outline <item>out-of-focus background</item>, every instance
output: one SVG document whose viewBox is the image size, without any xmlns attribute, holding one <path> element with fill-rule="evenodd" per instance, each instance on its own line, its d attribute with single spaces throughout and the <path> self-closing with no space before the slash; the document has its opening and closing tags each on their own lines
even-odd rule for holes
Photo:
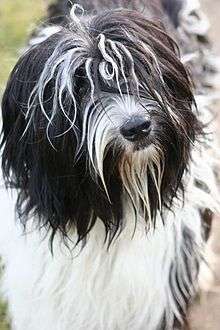
<svg viewBox="0 0 220 330">
<path fill-rule="evenodd" d="M 35 25 L 44 15 L 47 1 L 43 0 L 0 0 L 0 89 L 2 89 L 4 83 L 10 71 L 18 56 L 19 52 L 23 45 L 25 45 L 25 41 L 30 31 L 32 31 Z"/>
<path fill-rule="evenodd" d="M 29 34 L 44 16 L 46 6 L 50 0 L 0 0 L 0 96 L 9 73 L 19 55 L 19 52 L 25 44 Z M 207 248 L 207 256 L 212 268 L 213 272 L 203 279 L 203 291 L 200 297 L 191 309 L 190 318 L 190 325 L 192 330 L 220 330 L 220 218 L 215 218 L 213 225 L 213 232 Z M 220 55 L 220 39 L 219 35 L 220 29 L 220 0 L 201 0 L 202 6 L 211 23 L 210 33 L 210 37 L 213 42 L 213 46 L 215 53 Z M 7 319 L 5 304 L 0 301 L 0 330 L 6 330 L 10 329 Z M 219 129 L 220 127 L 220 118 L 219 120 Z M 219 90 L 220 92 L 220 83 Z M 220 109 L 220 101 L 219 106 Z"/>
<path fill-rule="evenodd" d="M 203 286 L 203 291 L 197 302 L 193 307 L 191 311 L 190 321 L 191 329 L 194 330 L 220 330 L 220 216 L 216 216 L 212 225 L 212 233 L 208 243 L 206 257 L 210 265 L 212 272 L 204 273 L 202 282 Z M 212 42 L 213 52 L 220 57 L 220 0 L 200 0 L 204 13 L 208 16 L 210 23 L 210 28 L 209 35 Z M 218 123 L 218 131 L 216 136 L 220 143 L 220 99 L 216 105 L 216 116 Z M 220 94 L 220 78 L 218 84 L 218 89 Z"/>
</svg>

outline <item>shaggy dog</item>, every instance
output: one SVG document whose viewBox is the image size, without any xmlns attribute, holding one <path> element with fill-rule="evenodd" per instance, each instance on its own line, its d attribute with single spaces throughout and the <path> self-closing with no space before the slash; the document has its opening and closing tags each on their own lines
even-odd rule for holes
<svg viewBox="0 0 220 330">
<path fill-rule="evenodd" d="M 2 221 L 0 246 L 5 266 L 3 284 L 3 291 L 8 303 L 13 330 L 71 330 L 75 329 L 106 330 L 139 330 L 180 329 L 185 325 L 187 308 L 197 289 L 199 267 L 202 261 L 203 245 L 207 233 L 206 226 L 214 212 L 219 210 L 218 194 L 210 158 L 211 150 L 207 141 L 202 120 L 209 113 L 200 94 L 208 88 L 205 79 L 210 71 L 206 63 L 208 47 L 206 37 L 207 24 L 196 1 L 176 0 L 93 1 L 81 0 L 69 10 L 67 1 L 60 1 L 49 7 L 48 22 L 34 33 L 25 52 L 18 61 L 10 76 L 2 101 L 3 128 L 2 133 L 2 165 L 5 182 L 16 197 L 16 225 L 13 215 Z M 194 79 L 194 89 L 188 71 L 191 67 Z"/>
</svg>

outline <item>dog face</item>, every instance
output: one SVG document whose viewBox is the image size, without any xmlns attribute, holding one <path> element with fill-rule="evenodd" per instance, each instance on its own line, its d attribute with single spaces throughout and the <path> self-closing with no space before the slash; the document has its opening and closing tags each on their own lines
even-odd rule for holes
<svg viewBox="0 0 220 330">
<path fill-rule="evenodd" d="M 6 179 L 13 186 L 19 189 L 17 207 L 21 220 L 25 224 L 29 215 L 33 213 L 38 217 L 40 225 L 52 230 L 52 239 L 58 229 L 66 237 L 70 228 L 75 227 L 80 241 L 85 238 L 99 217 L 105 225 L 107 237 L 113 238 L 123 225 L 123 202 L 126 197 L 133 207 L 135 220 L 138 213 L 148 223 L 154 223 L 157 213 L 172 207 L 172 202 L 182 187 L 182 176 L 189 162 L 191 145 L 201 131 L 200 124 L 192 110 L 195 105 L 190 81 L 187 72 L 179 60 L 177 47 L 174 42 L 166 33 L 162 25 L 149 21 L 137 12 L 126 10 L 113 10 L 90 18 L 85 17 L 80 20 L 73 14 L 73 21 L 65 28 L 27 51 L 18 62 L 12 73 L 5 92 L 2 105 L 3 117 L 3 168 Z"/>
</svg>

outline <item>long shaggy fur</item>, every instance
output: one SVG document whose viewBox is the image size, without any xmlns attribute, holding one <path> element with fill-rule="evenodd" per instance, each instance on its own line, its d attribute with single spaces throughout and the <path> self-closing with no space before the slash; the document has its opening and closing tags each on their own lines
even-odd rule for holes
<svg viewBox="0 0 220 330">
<path fill-rule="evenodd" d="M 5 146 L 3 157 L 3 166 L 5 175 L 10 185 L 20 189 L 17 207 L 21 218 L 24 224 L 31 211 L 39 217 L 40 225 L 52 227 L 52 238 L 59 229 L 66 237 L 70 228 L 74 225 L 79 236 L 79 240 L 84 239 L 98 217 L 104 222 L 107 236 L 110 231 L 117 233 L 122 223 L 122 189 L 129 190 L 124 177 L 129 175 L 125 167 L 134 166 L 128 156 L 124 162 L 124 155 L 128 152 L 131 158 L 140 158 L 138 150 L 142 146 L 135 146 L 135 150 L 123 143 L 118 130 L 130 115 L 141 112 L 153 121 L 153 131 L 147 144 L 152 144 L 157 155 L 156 169 L 155 162 L 141 166 L 139 175 L 133 177 L 136 187 L 139 180 L 146 183 L 138 195 L 146 196 L 140 199 L 146 221 L 150 217 L 154 222 L 158 210 L 162 212 L 162 207 L 171 208 L 173 198 L 177 196 L 183 174 L 187 167 L 190 155 L 190 146 L 201 131 L 200 125 L 193 112 L 194 100 L 188 75 L 178 57 L 176 45 L 159 24 L 153 23 L 137 12 L 123 9 L 100 13 L 85 24 L 76 19 L 67 27 L 30 50 L 21 58 L 13 71 L 3 98 L 3 117 L 7 117 L 3 129 L 4 133 L 3 142 Z M 161 171 L 163 167 L 159 192 L 158 182 L 155 186 L 155 178 Z M 135 208 L 137 203 L 129 193 Z M 16 128 L 12 125 L 13 121 L 17 123 Z M 145 197 L 151 199 L 147 203 Z"/>
<path fill-rule="evenodd" d="M 206 88 L 200 80 L 205 65 L 206 31 L 200 31 L 198 22 L 203 16 L 193 14 L 198 5 L 190 6 L 188 1 L 174 0 L 136 1 L 85 1 L 73 6 L 69 15 L 67 1 L 59 1 L 50 7 L 48 22 L 53 25 L 40 28 L 30 40 L 28 48 L 18 61 L 10 76 L 2 101 L 3 128 L 2 133 L 2 168 L 7 187 L 15 188 L 17 193 L 16 214 L 25 229 L 26 240 L 20 234 L 21 230 L 9 221 L 0 238 L 0 246 L 6 265 L 4 284 L 5 295 L 8 300 L 14 329 L 18 330 L 53 329 L 58 330 L 87 329 L 180 329 L 186 321 L 187 307 L 195 293 L 204 240 L 203 216 L 219 210 L 219 199 L 211 156 L 207 161 L 207 155 L 213 148 L 204 137 L 204 117 L 210 113 L 203 99 L 197 96 L 186 65 L 191 68 L 198 91 Z M 130 120 L 137 117 L 150 122 L 150 133 L 136 142 L 128 141 L 121 132 Z M 12 272 L 17 263 L 22 269 L 19 276 L 26 283 L 22 289 Z M 194 68 L 194 47 L 197 51 L 201 66 Z M 192 53 L 187 50 L 193 45 Z M 177 42 L 182 46 L 180 52 Z"/>
</svg>

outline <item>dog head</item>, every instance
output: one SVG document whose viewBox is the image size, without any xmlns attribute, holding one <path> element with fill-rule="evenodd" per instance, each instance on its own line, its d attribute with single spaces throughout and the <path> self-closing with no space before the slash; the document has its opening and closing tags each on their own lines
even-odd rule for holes
<svg viewBox="0 0 220 330">
<path fill-rule="evenodd" d="M 179 58 L 177 46 L 167 34 L 162 25 L 148 20 L 138 12 L 120 9 L 99 14 L 93 17 L 83 17 L 80 21 L 73 12 L 73 19 L 68 26 L 27 51 L 17 63 L 8 82 L 2 103 L 3 121 L 3 170 L 7 182 L 19 190 L 17 209 L 24 225 L 31 214 L 37 215 L 40 225 L 50 229 L 53 237 L 58 230 L 66 237 L 73 226 L 77 232 L 79 241 L 85 238 L 95 223 L 97 218 L 101 219 L 106 229 L 106 236 L 112 238 L 119 232 L 123 225 L 124 200 L 127 199 L 133 207 L 135 220 L 138 214 L 146 220 L 146 224 L 154 224 L 157 213 L 172 207 L 173 200 L 182 188 L 182 177 L 188 165 L 192 143 L 201 132 L 201 128 L 193 110 L 195 106 L 190 79 Z"/>
</svg>

